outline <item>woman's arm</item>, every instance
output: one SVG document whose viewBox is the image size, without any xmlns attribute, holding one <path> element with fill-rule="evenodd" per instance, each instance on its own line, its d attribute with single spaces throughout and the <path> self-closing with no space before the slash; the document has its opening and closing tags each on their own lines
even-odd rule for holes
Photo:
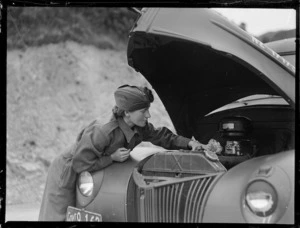
<svg viewBox="0 0 300 228">
<path fill-rule="evenodd" d="M 143 129 L 143 141 L 149 141 L 154 144 L 163 147 L 167 149 L 190 149 L 195 150 L 206 149 L 208 145 L 201 144 L 200 142 L 178 135 L 175 134 L 167 128 L 165 127 L 156 128 L 150 123 L 148 123 Z"/>
<path fill-rule="evenodd" d="M 192 140 L 185 137 L 177 135 L 173 133 L 168 128 L 164 127 L 155 128 L 151 123 L 149 123 L 142 129 L 143 133 L 143 141 L 148 141 L 156 145 L 163 147 L 167 149 L 189 149 L 189 142 Z"/>
<path fill-rule="evenodd" d="M 76 145 L 72 162 L 72 166 L 75 172 L 79 173 L 83 171 L 88 171 L 90 172 L 102 169 L 109 165 L 113 162 L 110 156 L 106 156 L 104 153 L 105 148 L 110 144 L 109 136 L 102 132 L 100 128 L 94 125 L 92 128 L 84 132 Z"/>
</svg>

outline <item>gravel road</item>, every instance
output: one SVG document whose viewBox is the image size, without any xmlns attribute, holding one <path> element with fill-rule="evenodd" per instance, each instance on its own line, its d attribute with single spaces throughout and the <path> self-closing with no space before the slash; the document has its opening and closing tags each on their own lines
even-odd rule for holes
<svg viewBox="0 0 300 228">
<path fill-rule="evenodd" d="M 22 204 L 18 205 L 6 205 L 6 214 L 5 212 L 6 221 L 37 221 L 39 212 L 40 204 Z"/>
</svg>

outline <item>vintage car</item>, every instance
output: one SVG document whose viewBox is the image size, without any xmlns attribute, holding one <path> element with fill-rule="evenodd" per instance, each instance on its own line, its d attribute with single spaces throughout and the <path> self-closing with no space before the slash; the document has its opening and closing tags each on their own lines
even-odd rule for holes
<svg viewBox="0 0 300 228">
<path fill-rule="evenodd" d="M 265 45 L 252 36 L 211 9 L 195 8 L 191 9 L 185 8 L 143 9 L 130 34 L 127 53 L 129 65 L 142 74 L 154 88 L 164 104 L 178 134 L 188 137 L 193 137 L 203 143 L 219 142 L 223 149 L 218 155 L 210 151 L 200 151 L 166 150 L 159 148 L 150 148 L 136 147 L 127 161 L 123 163 L 115 163 L 105 169 L 92 173 L 84 172 L 78 177 L 76 207 L 69 207 L 67 213 L 67 221 L 142 222 L 200 223 L 269 223 L 294 224 L 295 142 L 295 39 L 279 41 Z"/>
</svg>

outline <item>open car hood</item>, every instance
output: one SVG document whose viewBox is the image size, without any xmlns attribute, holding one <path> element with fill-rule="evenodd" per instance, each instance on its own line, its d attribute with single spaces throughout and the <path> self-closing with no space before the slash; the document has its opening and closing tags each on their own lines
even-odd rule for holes
<svg viewBox="0 0 300 228">
<path fill-rule="evenodd" d="M 195 120 L 222 106 L 244 97 L 257 94 L 267 94 L 281 96 L 295 109 L 295 67 L 285 59 L 281 57 L 275 52 L 213 10 L 200 8 L 150 8 L 144 10 L 130 34 L 127 53 L 129 65 L 142 74 L 149 81 L 160 97 L 166 108 L 178 133 L 188 136 L 192 134 L 192 129 Z"/>
</svg>

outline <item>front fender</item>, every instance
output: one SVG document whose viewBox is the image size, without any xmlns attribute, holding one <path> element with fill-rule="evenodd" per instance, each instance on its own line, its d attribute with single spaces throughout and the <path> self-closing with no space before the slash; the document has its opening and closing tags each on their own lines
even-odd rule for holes
<svg viewBox="0 0 300 228">
<path fill-rule="evenodd" d="M 84 206 L 79 202 L 83 202 L 87 199 L 81 195 L 79 190 L 77 188 L 77 207 L 82 208 L 84 207 L 86 210 L 96 212 L 101 214 L 103 221 L 125 222 L 127 219 L 126 202 L 128 183 L 130 178 L 133 170 L 137 163 L 147 157 L 153 154 L 163 150 L 164 149 L 153 147 L 136 147 L 130 154 L 129 159 L 122 163 L 114 163 L 106 168 L 102 170 L 96 172 L 92 174 L 95 184 L 93 196 L 89 200 L 89 202 L 85 202 Z"/>
<path fill-rule="evenodd" d="M 295 157 L 294 150 L 273 155 L 258 157 L 242 163 L 232 168 L 220 178 L 211 192 L 206 203 L 202 222 L 206 223 L 269 223 L 294 224 L 294 174 L 295 170 L 294 166 L 295 162 Z M 278 204 L 276 209 L 273 214 L 266 219 L 261 217 L 256 216 L 249 211 L 244 204 L 244 192 L 249 182 L 256 179 L 263 179 L 270 183 L 275 188 L 278 195 Z M 272 167 L 272 172 L 268 177 L 258 174 L 260 170 L 264 169 L 264 167 Z"/>
</svg>

